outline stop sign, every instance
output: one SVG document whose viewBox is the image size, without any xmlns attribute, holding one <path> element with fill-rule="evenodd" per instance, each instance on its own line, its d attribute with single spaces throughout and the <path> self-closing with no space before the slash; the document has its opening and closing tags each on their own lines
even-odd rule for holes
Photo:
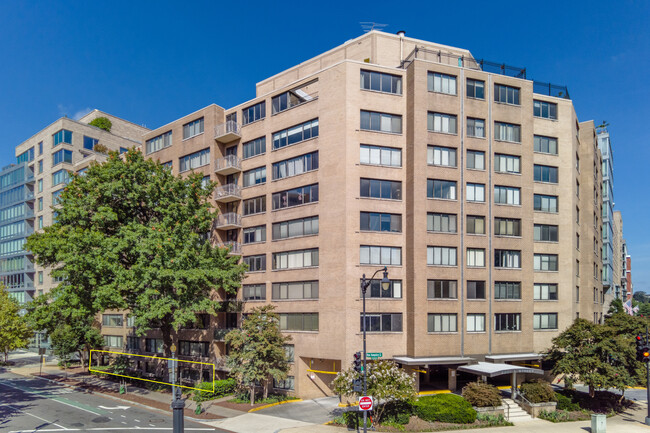
<svg viewBox="0 0 650 433">
<path fill-rule="evenodd" d="M 367 411 L 372 410 L 373 406 L 373 401 L 371 397 L 369 396 L 361 396 L 359 400 L 359 409 L 363 411 Z"/>
</svg>

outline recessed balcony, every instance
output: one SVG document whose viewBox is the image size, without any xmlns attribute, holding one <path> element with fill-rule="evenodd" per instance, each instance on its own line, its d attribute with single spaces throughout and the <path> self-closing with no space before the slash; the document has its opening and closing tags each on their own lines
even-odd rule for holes
<svg viewBox="0 0 650 433">
<path fill-rule="evenodd" d="M 219 244 L 219 247 L 224 248 L 228 248 L 230 249 L 229 254 L 232 255 L 241 255 L 241 243 L 232 241 L 228 241 L 223 243 Z"/>
<path fill-rule="evenodd" d="M 215 128 L 215 134 L 214 139 L 222 143 L 228 143 L 236 140 L 241 138 L 241 126 L 234 121 L 230 120 L 222 124 L 217 125 Z"/>
<path fill-rule="evenodd" d="M 218 202 L 225 203 L 241 200 L 241 187 L 235 184 L 225 184 L 227 185 L 220 186 L 215 189 L 214 196 L 214 200 Z"/>
<path fill-rule="evenodd" d="M 241 228 L 242 225 L 241 220 L 241 215 L 233 212 L 225 213 L 218 216 L 216 225 L 217 229 L 227 230 Z"/>
<path fill-rule="evenodd" d="M 236 173 L 241 172 L 241 159 L 234 155 L 227 155 L 226 157 L 220 158 L 215 161 L 215 173 L 222 175 L 228 175 Z"/>
</svg>

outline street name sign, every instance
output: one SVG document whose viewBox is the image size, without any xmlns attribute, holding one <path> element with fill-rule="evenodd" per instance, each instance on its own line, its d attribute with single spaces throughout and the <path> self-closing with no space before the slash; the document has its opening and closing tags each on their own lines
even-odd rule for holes
<svg viewBox="0 0 650 433">
<path fill-rule="evenodd" d="M 383 357 L 383 353 L 379 352 L 367 352 L 366 355 L 369 358 L 373 359 L 377 359 Z"/>
</svg>

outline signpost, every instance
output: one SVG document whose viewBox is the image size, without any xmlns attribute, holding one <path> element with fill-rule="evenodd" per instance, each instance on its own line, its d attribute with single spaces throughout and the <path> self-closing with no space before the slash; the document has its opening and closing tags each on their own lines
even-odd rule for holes
<svg viewBox="0 0 650 433">
<path fill-rule="evenodd" d="M 373 401 L 371 397 L 369 396 L 361 396 L 359 400 L 359 410 L 364 411 L 369 411 L 373 409 Z"/>
</svg>

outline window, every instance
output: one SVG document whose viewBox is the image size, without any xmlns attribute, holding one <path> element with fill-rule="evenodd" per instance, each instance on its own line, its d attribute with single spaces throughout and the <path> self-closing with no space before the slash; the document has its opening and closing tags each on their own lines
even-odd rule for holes
<svg viewBox="0 0 650 433">
<path fill-rule="evenodd" d="M 319 252 L 317 248 L 309 249 L 274 253 L 272 254 L 273 260 L 273 270 L 304 268 L 307 267 L 315 267 L 319 265 Z"/>
<path fill-rule="evenodd" d="M 163 339 L 146 338 L 145 341 L 145 351 L 151 353 L 163 353 Z"/>
<path fill-rule="evenodd" d="M 514 300 L 521 300 L 521 282 L 495 282 L 495 299 L 500 300 L 505 300 L 509 299 Z"/>
<path fill-rule="evenodd" d="M 266 300 L 266 284 L 246 284 L 242 286 L 242 296 L 245 301 L 258 300 Z"/>
<path fill-rule="evenodd" d="M 457 152 L 455 148 L 451 148 L 438 146 L 428 146 L 427 151 L 427 164 L 432 165 L 452 167 L 456 167 L 457 165 L 456 159 Z"/>
<path fill-rule="evenodd" d="M 401 181 L 395 181 L 360 178 L 360 197 L 374 198 L 400 200 L 402 199 L 401 188 Z"/>
<path fill-rule="evenodd" d="M 209 357 L 209 342 L 186 341 L 180 340 L 179 343 L 179 354 L 183 356 L 188 356 Z"/>
<path fill-rule="evenodd" d="M 450 266 L 457 266 L 457 252 L 456 247 L 450 247 L 429 246 L 427 249 L 427 265 Z"/>
<path fill-rule="evenodd" d="M 534 224 L 534 240 L 537 241 L 554 242 L 558 242 L 558 226 L 556 225 Z"/>
<path fill-rule="evenodd" d="M 576 260 L 576 277 L 579 277 L 580 275 L 580 264 L 579 260 Z"/>
<path fill-rule="evenodd" d="M 427 299 L 457 299 L 457 280 L 427 280 Z"/>
<path fill-rule="evenodd" d="M 243 200 L 243 214 L 244 216 L 267 212 L 266 211 L 266 196 L 260 196 L 254 198 Z"/>
<path fill-rule="evenodd" d="M 521 126 L 519 125 L 500 122 L 495 122 L 495 140 L 505 141 L 517 143 L 521 143 Z"/>
<path fill-rule="evenodd" d="M 292 363 L 294 362 L 295 349 L 294 345 L 290 344 L 285 344 L 283 347 L 285 351 L 286 357 L 287 362 Z"/>
<path fill-rule="evenodd" d="M 119 154 L 122 154 L 128 152 L 129 148 L 119 147 Z"/>
<path fill-rule="evenodd" d="M 204 118 L 200 118 L 184 125 L 183 126 L 183 139 L 187 139 L 203 133 L 204 131 Z"/>
<path fill-rule="evenodd" d="M 534 254 L 534 271 L 558 271 L 558 254 Z"/>
<path fill-rule="evenodd" d="M 61 163 L 72 163 L 72 151 L 64 149 L 63 149 L 56 152 L 52 155 L 53 161 L 52 167 L 53 166 L 55 166 Z"/>
<path fill-rule="evenodd" d="M 467 314 L 467 332 L 485 332 L 485 314 Z"/>
<path fill-rule="evenodd" d="M 467 248 L 467 267 L 485 267 L 485 249 L 471 248 Z"/>
<path fill-rule="evenodd" d="M 149 154 L 170 146 L 171 146 L 172 142 L 172 130 L 162 134 L 158 136 L 146 141 L 146 153 Z"/>
<path fill-rule="evenodd" d="M 314 184 L 283 191 L 272 194 L 272 209 L 275 210 L 298 206 L 304 204 L 313 203 L 318 201 L 318 184 Z"/>
<path fill-rule="evenodd" d="M 521 268 L 521 264 L 520 259 L 521 251 L 515 250 L 505 250 L 495 249 L 494 258 L 495 256 L 494 266 L 504 268 Z"/>
<path fill-rule="evenodd" d="M 38 211 L 42 211 L 43 209 L 43 199 L 41 196 L 38 200 Z"/>
<path fill-rule="evenodd" d="M 365 231 L 377 231 L 398 232 L 402 232 L 402 218 L 400 214 L 377 213 L 373 212 L 360 212 L 360 230 Z"/>
<path fill-rule="evenodd" d="M 481 202 L 485 202 L 485 185 L 483 184 L 467 183 L 466 188 L 466 197 L 467 201 Z"/>
<path fill-rule="evenodd" d="M 17 164 L 21 164 L 23 162 L 31 162 L 34 158 L 34 148 L 32 147 L 24 152 L 17 156 Z"/>
<path fill-rule="evenodd" d="M 503 218 L 495 217 L 494 222 L 494 229 L 495 235 L 500 236 L 521 236 L 521 219 Z"/>
<path fill-rule="evenodd" d="M 369 90 L 400 95 L 402 94 L 402 78 L 401 76 L 377 72 L 375 71 L 361 70 L 360 75 L 360 88 L 364 90 Z"/>
<path fill-rule="evenodd" d="M 484 91 L 485 87 L 485 82 L 483 81 L 471 79 L 468 78 L 466 81 L 466 87 L 467 97 L 471 98 L 480 99 L 485 99 L 485 95 Z"/>
<path fill-rule="evenodd" d="M 43 221 L 43 216 L 39 216 L 38 219 L 38 229 L 42 229 L 44 224 Z"/>
<path fill-rule="evenodd" d="M 103 326 L 114 327 L 122 327 L 123 325 L 123 315 L 119 314 L 103 314 L 102 317 L 102 324 Z"/>
<path fill-rule="evenodd" d="M 53 147 L 54 147 L 62 143 L 72 144 L 72 132 L 68 130 L 63 129 L 52 135 L 54 136 L 53 137 Z"/>
<path fill-rule="evenodd" d="M 429 313 L 427 319 L 427 328 L 428 332 L 457 332 L 457 314 L 439 314 Z"/>
<path fill-rule="evenodd" d="M 467 117 L 467 137 L 485 138 L 485 119 L 471 118 Z"/>
<path fill-rule="evenodd" d="M 319 233 L 319 216 L 315 216 L 274 223 L 272 226 L 272 236 L 273 240 L 278 240 L 297 237 L 315 235 Z"/>
<path fill-rule="evenodd" d="M 207 165 L 210 163 L 210 149 L 209 148 L 184 156 L 179 159 L 179 172 L 183 172 L 188 170 L 193 169 Z"/>
<path fill-rule="evenodd" d="M 42 141 L 38 143 L 38 154 L 39 156 L 43 154 L 43 143 Z"/>
<path fill-rule="evenodd" d="M 384 265 L 401 266 L 401 247 L 375 246 L 366 246 L 362 245 L 360 248 L 360 264 L 365 265 Z"/>
<path fill-rule="evenodd" d="M 279 380 L 274 378 L 273 381 L 273 388 L 277 389 L 286 390 L 291 391 L 289 390 L 294 390 L 294 376 L 287 376 L 287 378 L 282 380 Z"/>
<path fill-rule="evenodd" d="M 319 122 L 317 118 L 304 123 L 273 133 L 273 149 L 276 150 L 288 146 L 313 138 L 318 137 L 319 133 Z"/>
<path fill-rule="evenodd" d="M 245 125 L 256 121 L 265 118 L 265 101 L 263 101 L 249 107 L 243 109 L 243 120 L 242 124 Z"/>
<path fill-rule="evenodd" d="M 366 145 L 360 145 L 360 163 L 365 164 L 397 167 L 401 167 L 402 163 L 401 153 L 401 149 L 397 149 L 386 147 Z"/>
<path fill-rule="evenodd" d="M 298 299 L 318 299 L 319 289 L 319 281 L 295 281 L 293 282 L 288 282 L 272 283 L 272 299 L 275 300 Z"/>
<path fill-rule="evenodd" d="M 67 170 L 63 169 L 57 171 L 52 174 L 52 185 L 53 187 L 62 183 L 66 184 L 70 182 L 71 178 L 69 173 Z"/>
<path fill-rule="evenodd" d="M 544 101 L 534 100 L 534 116 L 548 119 L 557 120 L 557 104 Z"/>
<path fill-rule="evenodd" d="M 485 170 L 485 152 L 480 151 L 467 150 L 467 168 L 470 169 L 481 170 Z"/>
<path fill-rule="evenodd" d="M 437 232 L 452 233 L 457 233 L 457 214 L 433 213 L 427 213 L 427 231 Z"/>
<path fill-rule="evenodd" d="M 276 114 L 292 108 L 315 99 L 315 97 L 304 91 L 309 89 L 308 88 L 310 84 L 314 84 L 314 80 L 299 87 L 280 94 L 272 98 L 272 114 Z"/>
<path fill-rule="evenodd" d="M 478 216 L 468 215 L 467 217 L 466 232 L 469 234 L 485 234 L 485 216 Z"/>
<path fill-rule="evenodd" d="M 553 330 L 558 329 L 557 322 L 557 313 L 535 313 L 533 320 L 533 329 L 538 330 L 552 329 Z"/>
<path fill-rule="evenodd" d="M 443 93 L 453 95 L 457 95 L 456 86 L 456 78 L 455 76 L 439 73 L 432 72 L 428 72 L 428 91 L 432 92 Z"/>
<path fill-rule="evenodd" d="M 539 182 L 554 183 L 558 183 L 558 168 L 550 166 L 540 165 L 534 164 L 534 181 Z"/>
<path fill-rule="evenodd" d="M 254 169 L 248 170 L 243 172 L 243 187 L 247 187 L 265 183 L 266 181 L 266 167 L 262 166 Z"/>
<path fill-rule="evenodd" d="M 319 327 L 319 320 L 318 313 L 280 313 L 278 314 L 280 321 L 280 329 L 283 331 L 318 331 Z"/>
<path fill-rule="evenodd" d="M 318 169 L 319 164 L 318 151 L 299 156 L 272 164 L 272 172 L 273 180 L 281 179 L 298 175 Z"/>
<path fill-rule="evenodd" d="M 520 157 L 518 156 L 502 154 L 495 154 L 494 165 L 495 172 L 504 173 L 512 173 L 519 174 L 521 173 L 520 166 Z"/>
<path fill-rule="evenodd" d="M 247 272 L 253 272 L 262 271 L 266 270 L 266 257 L 265 253 L 260 255 L 246 256 L 243 257 L 243 261 L 248 267 Z"/>
<path fill-rule="evenodd" d="M 495 203 L 498 204 L 512 205 L 519 206 L 520 204 L 520 188 L 514 187 L 500 186 L 496 185 L 494 195 L 495 193 Z"/>
<path fill-rule="evenodd" d="M 360 115 L 360 129 L 365 130 L 382 132 L 400 134 L 402 133 L 402 116 L 398 115 L 361 110 Z"/>
<path fill-rule="evenodd" d="M 485 281 L 467 281 L 467 299 L 485 299 Z"/>
<path fill-rule="evenodd" d="M 39 160 L 38 163 L 38 173 L 41 174 L 43 172 L 43 168 L 44 164 L 43 160 Z"/>
<path fill-rule="evenodd" d="M 518 88 L 500 84 L 495 84 L 494 88 L 495 94 L 495 102 L 497 102 L 516 105 L 520 105 L 519 94 L 520 96 L 520 89 Z"/>
<path fill-rule="evenodd" d="M 521 313 L 502 313 L 500 314 L 495 314 L 495 331 L 521 331 Z"/>
<path fill-rule="evenodd" d="M 542 136 L 534 135 L 534 152 L 545 153 L 554 155 L 558 155 L 558 145 L 557 138 Z"/>
<path fill-rule="evenodd" d="M 534 210 L 537 211 L 556 213 L 558 212 L 558 197 L 556 196 L 534 194 Z"/>
<path fill-rule="evenodd" d="M 534 283 L 534 300 L 558 300 L 558 284 L 550 284 Z"/>
<path fill-rule="evenodd" d="M 247 142 L 242 145 L 243 149 L 243 159 L 245 159 L 265 153 L 266 149 L 266 137 L 264 136 Z"/>
<path fill-rule="evenodd" d="M 243 244 L 257 243 L 266 241 L 266 225 L 260 225 L 260 226 L 245 228 L 243 230 Z"/>
<path fill-rule="evenodd" d="M 140 338 L 136 336 L 127 336 L 127 349 L 130 350 L 140 350 Z"/>
<path fill-rule="evenodd" d="M 120 348 L 123 346 L 123 337 L 121 336 L 104 335 L 104 340 L 105 346 L 109 347 L 113 347 Z"/>
<path fill-rule="evenodd" d="M 427 197 L 430 198 L 456 200 L 456 181 L 451 181 L 435 179 L 427 179 Z"/>
<path fill-rule="evenodd" d="M 372 298 L 389 298 L 393 299 L 402 297 L 402 280 L 390 280 L 390 286 L 385 290 L 382 286 L 380 280 L 371 280 L 366 292 L 366 296 Z"/>
<path fill-rule="evenodd" d="M 367 313 L 365 317 L 365 326 L 367 332 L 402 332 L 402 313 Z M 360 331 L 363 331 L 364 324 L 363 315 L 360 318 Z"/>
<path fill-rule="evenodd" d="M 91 137 L 85 136 L 83 138 L 83 146 L 84 148 L 89 150 L 93 150 L 95 145 L 98 144 L 99 140 Z"/>
<path fill-rule="evenodd" d="M 429 131 L 433 132 L 437 132 L 453 134 L 457 134 L 457 116 L 455 115 L 441 113 L 429 112 L 428 115 L 428 121 L 427 126 Z"/>
</svg>

